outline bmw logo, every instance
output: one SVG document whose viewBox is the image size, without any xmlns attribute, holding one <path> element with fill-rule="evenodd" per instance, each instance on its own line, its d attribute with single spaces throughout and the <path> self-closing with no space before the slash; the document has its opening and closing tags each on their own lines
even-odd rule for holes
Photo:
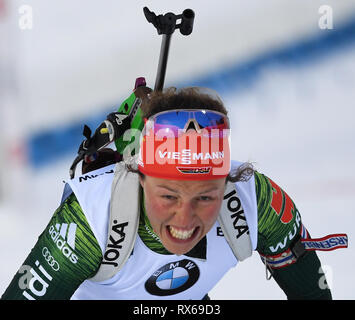
<svg viewBox="0 0 355 320">
<path fill-rule="evenodd" d="M 152 276 L 149 277 L 145 284 L 145 288 L 150 294 L 160 296 L 164 296 L 171 295 L 179 293 L 188 289 L 195 284 L 199 277 L 200 273 L 198 266 L 192 261 L 187 259 L 178 261 L 172 262 L 165 265 L 154 272 Z"/>
</svg>

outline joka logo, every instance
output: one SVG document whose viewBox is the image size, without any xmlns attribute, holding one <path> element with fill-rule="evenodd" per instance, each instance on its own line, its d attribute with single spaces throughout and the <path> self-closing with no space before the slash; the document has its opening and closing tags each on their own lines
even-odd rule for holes
<svg viewBox="0 0 355 320">
<path fill-rule="evenodd" d="M 116 261 L 119 257 L 120 256 L 120 252 L 119 250 L 123 248 L 123 244 L 126 235 L 124 229 L 128 226 L 128 222 L 126 222 L 118 224 L 117 220 L 114 220 L 113 223 L 112 230 L 109 237 L 109 242 L 107 246 L 107 250 L 105 251 L 104 258 L 102 262 L 102 264 L 107 264 L 112 265 L 115 267 L 119 266 L 118 265 Z"/>
<path fill-rule="evenodd" d="M 249 234 L 249 230 L 244 213 L 244 211 L 242 207 L 241 200 L 237 197 L 235 188 L 231 192 L 224 196 L 224 200 L 227 200 L 227 208 L 230 213 L 231 213 L 230 217 L 233 221 L 232 220 L 233 227 L 236 232 L 235 237 L 238 239 L 245 233 Z"/>
<path fill-rule="evenodd" d="M 197 281 L 199 277 L 200 273 L 198 266 L 192 261 L 187 259 L 183 260 L 169 263 L 159 269 L 150 277 L 148 279 L 145 284 L 145 288 L 150 294 L 160 296 L 166 296 L 176 294 L 186 290 L 193 286 Z"/>
<path fill-rule="evenodd" d="M 56 224 L 54 228 L 54 226 L 50 226 L 49 231 L 51 238 L 59 249 L 60 249 L 63 255 L 69 259 L 72 263 L 76 264 L 78 260 L 77 256 L 73 251 L 75 248 L 75 238 L 77 225 L 74 223 L 69 223 L 69 229 L 67 222 L 62 224 Z"/>
</svg>

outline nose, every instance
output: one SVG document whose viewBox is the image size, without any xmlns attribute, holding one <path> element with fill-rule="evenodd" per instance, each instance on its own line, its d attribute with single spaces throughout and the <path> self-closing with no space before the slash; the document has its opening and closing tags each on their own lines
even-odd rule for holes
<svg viewBox="0 0 355 320">
<path fill-rule="evenodd" d="M 179 225 L 177 226 L 183 227 L 187 227 L 191 224 L 195 214 L 194 205 L 189 201 L 184 201 L 182 202 L 181 202 L 176 210 L 175 219 L 175 223 Z"/>
</svg>

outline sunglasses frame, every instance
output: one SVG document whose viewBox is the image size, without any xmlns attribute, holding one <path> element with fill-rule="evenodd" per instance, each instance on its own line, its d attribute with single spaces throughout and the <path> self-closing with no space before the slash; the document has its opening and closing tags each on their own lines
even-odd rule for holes
<svg viewBox="0 0 355 320">
<path fill-rule="evenodd" d="M 145 122 L 144 133 L 147 133 L 147 130 L 153 129 L 156 123 L 156 118 L 162 115 L 169 113 L 188 112 L 193 114 L 197 112 L 200 113 L 204 114 L 211 113 L 221 116 L 224 120 L 226 127 L 222 129 L 230 129 L 230 124 L 229 119 L 227 115 L 218 111 L 206 109 L 170 109 L 172 110 L 168 110 L 160 112 L 151 116 L 147 119 L 145 119 Z M 198 134 L 199 134 L 205 129 L 210 127 L 206 126 L 202 128 L 201 127 L 197 120 L 195 116 L 194 117 L 188 118 L 184 126 L 184 128 L 179 128 L 177 129 L 182 131 L 181 132 L 185 133 L 192 122 Z"/>
</svg>

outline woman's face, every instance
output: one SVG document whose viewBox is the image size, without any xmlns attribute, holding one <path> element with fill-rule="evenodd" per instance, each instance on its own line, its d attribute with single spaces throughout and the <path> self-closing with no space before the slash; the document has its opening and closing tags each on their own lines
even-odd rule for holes
<svg viewBox="0 0 355 320">
<path fill-rule="evenodd" d="M 225 178 L 205 181 L 191 181 L 169 180 L 146 176 L 140 181 L 144 191 L 146 213 L 149 219 L 154 232 L 158 235 L 164 246 L 169 252 L 179 255 L 189 252 L 206 234 L 213 226 L 218 216 L 223 199 L 225 187 Z"/>
</svg>

